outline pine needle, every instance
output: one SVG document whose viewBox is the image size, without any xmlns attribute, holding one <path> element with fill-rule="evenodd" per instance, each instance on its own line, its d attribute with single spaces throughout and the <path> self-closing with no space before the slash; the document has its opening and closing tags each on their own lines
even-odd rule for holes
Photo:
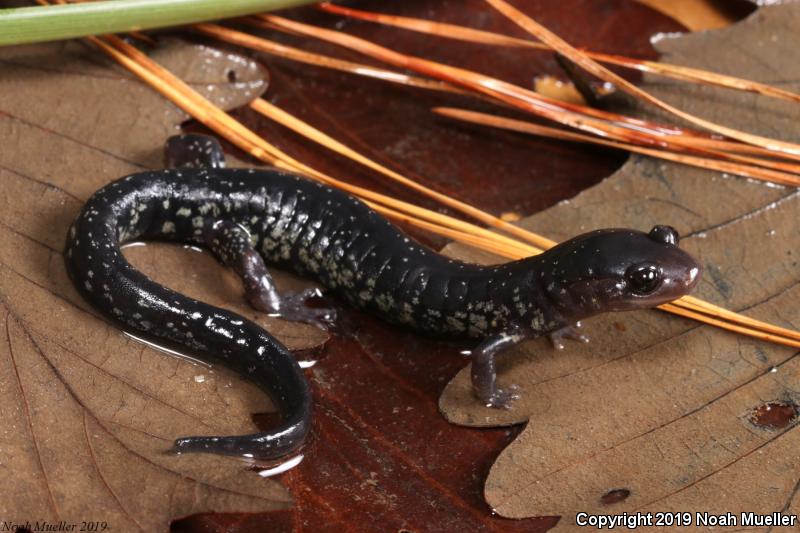
<svg viewBox="0 0 800 533">
<path fill-rule="evenodd" d="M 525 48 L 547 51 L 553 51 L 552 47 L 541 42 L 513 37 L 497 33 L 423 19 L 392 15 L 355 9 L 326 2 L 318 4 L 319 9 L 330 13 L 382 24 L 439 37 L 494 46 Z M 750 80 L 683 66 L 616 55 L 582 50 L 589 57 L 595 60 L 631 69 L 686 81 L 701 82 L 730 89 L 755 93 L 796 102 L 800 102 L 800 94 Z"/>
<path fill-rule="evenodd" d="M 681 152 L 691 152 L 723 159 L 753 163 L 766 168 L 797 170 L 796 165 L 738 155 L 712 147 L 721 147 L 733 144 L 744 147 L 748 145 L 701 137 L 691 133 L 685 134 L 679 129 L 667 127 L 586 107 L 554 100 L 506 82 L 469 70 L 450 66 L 397 52 L 363 39 L 339 32 L 305 24 L 272 15 L 261 15 L 261 19 L 278 28 L 330 42 L 359 52 L 393 65 L 414 70 L 423 74 L 461 85 L 501 102 L 561 124 L 598 136 L 632 144 Z M 748 176 L 766 181 L 776 181 L 783 183 L 792 179 L 784 174 L 748 168 Z M 800 156 L 783 152 L 783 156 L 800 160 Z M 759 147 L 751 147 L 770 155 L 774 153 Z"/>
<path fill-rule="evenodd" d="M 127 43 L 111 35 L 101 38 L 93 37 L 87 38 L 105 53 L 127 68 L 208 127 L 252 155 L 268 163 L 291 171 L 304 173 L 315 179 L 343 188 L 365 199 L 367 203 L 388 216 L 510 258 L 524 257 L 540 250 L 522 243 L 512 246 L 505 237 L 498 239 L 496 234 L 462 221 L 448 222 L 452 227 L 438 223 L 451 218 L 337 180 L 315 170 L 292 158 L 261 138 L 200 95 L 168 71 Z M 751 319 L 694 298 L 687 297 L 665 305 L 662 309 L 712 325 L 772 342 L 800 347 L 799 333 Z M 538 240 L 547 248 L 556 243 L 518 227 L 531 240 Z M 417 215 L 428 217 L 424 220 Z"/>
<path fill-rule="evenodd" d="M 432 110 L 439 114 L 463 121 L 535 135 L 573 142 L 589 143 L 619 149 L 700 168 L 719 171 L 750 178 L 757 179 L 794 187 L 800 186 L 800 176 L 787 173 L 767 170 L 748 165 L 744 165 L 717 160 L 639 146 L 590 135 L 572 132 L 528 122 L 470 110 L 441 107 Z"/>
<path fill-rule="evenodd" d="M 590 73 L 607 82 L 613 83 L 617 87 L 627 93 L 689 122 L 725 136 L 772 151 L 800 156 L 800 145 L 752 134 L 718 124 L 683 111 L 659 99 L 594 61 L 584 53 L 575 48 L 558 36 L 504 0 L 483 0 L 525 30 Z"/>
<path fill-rule="evenodd" d="M 215 24 L 206 23 L 193 25 L 193 29 L 202 33 L 223 41 L 298 62 L 345 72 L 403 85 L 437 91 L 464 94 L 464 90 L 440 81 L 412 76 L 364 64 L 344 60 L 321 54 L 310 52 L 279 43 L 260 37 L 223 27 Z"/>
</svg>

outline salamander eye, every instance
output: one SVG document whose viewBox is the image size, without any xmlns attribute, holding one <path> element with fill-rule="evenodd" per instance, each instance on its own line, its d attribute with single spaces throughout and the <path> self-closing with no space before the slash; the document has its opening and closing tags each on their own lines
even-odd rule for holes
<svg viewBox="0 0 800 533">
<path fill-rule="evenodd" d="M 639 263 L 628 268 L 625 274 L 625 277 L 632 291 L 637 294 L 642 295 L 646 295 L 655 291 L 662 284 L 662 273 L 661 268 L 654 264 L 650 263 Z"/>
</svg>

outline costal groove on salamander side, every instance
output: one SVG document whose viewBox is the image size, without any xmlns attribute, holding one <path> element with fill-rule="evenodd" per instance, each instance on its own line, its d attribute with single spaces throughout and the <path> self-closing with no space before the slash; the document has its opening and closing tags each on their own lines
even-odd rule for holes
<svg viewBox="0 0 800 533">
<path fill-rule="evenodd" d="M 262 386 L 285 416 L 283 426 L 271 433 L 224 437 L 189 437 L 176 441 L 176 449 L 275 459 L 299 447 L 309 430 L 312 407 L 308 383 L 296 361 L 284 346 L 256 324 L 236 314 L 187 297 L 154 282 L 127 263 L 119 247 L 128 241 L 157 239 L 211 246 L 224 261 L 229 253 L 252 259 L 250 245 L 269 263 L 314 279 L 352 304 L 386 320 L 434 335 L 478 339 L 482 341 L 473 352 L 472 378 L 477 395 L 488 405 L 507 408 L 517 393 L 496 388 L 494 354 L 525 339 L 555 332 L 561 336 L 576 336 L 570 325 L 598 312 L 626 310 L 660 304 L 685 294 L 696 284 L 700 269 L 696 262 L 677 246 L 677 234 L 670 228 L 659 225 L 648 234 L 629 230 L 601 230 L 579 236 L 539 256 L 495 266 L 481 266 L 450 259 L 421 247 L 362 202 L 338 190 L 281 171 L 212 168 L 202 169 L 183 168 L 140 173 L 125 177 L 102 188 L 89 199 L 68 233 L 66 252 L 67 270 L 83 296 L 105 315 L 146 336 L 186 347 L 199 358 L 231 368 Z M 251 243 L 241 242 L 247 234 Z"/>
</svg>

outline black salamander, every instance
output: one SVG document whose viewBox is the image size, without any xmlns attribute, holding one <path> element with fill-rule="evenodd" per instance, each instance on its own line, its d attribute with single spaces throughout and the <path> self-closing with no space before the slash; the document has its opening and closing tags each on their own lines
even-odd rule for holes
<svg viewBox="0 0 800 533">
<path fill-rule="evenodd" d="M 331 311 L 306 306 L 306 300 L 315 293 L 278 294 L 264 262 L 314 279 L 356 307 L 394 323 L 438 336 L 474 339 L 471 376 L 476 396 L 487 406 L 507 408 L 517 396 L 514 385 L 502 390 L 496 385 L 495 354 L 524 340 L 549 334 L 558 348 L 563 337 L 587 340 L 574 329 L 578 321 L 599 313 L 652 307 L 688 293 L 698 281 L 701 269 L 696 261 L 678 247 L 678 234 L 668 226 L 655 226 L 648 234 L 626 229 L 599 230 L 578 236 L 540 255 L 496 266 L 482 266 L 451 259 L 420 246 L 362 202 L 340 191 L 303 178 L 275 170 L 224 169 L 221 149 L 214 139 L 189 134 L 168 141 L 167 160 L 177 168 L 129 175 L 102 188 L 88 200 L 69 231 L 65 250 L 67 270 L 79 291 L 99 312 L 128 329 L 162 341 L 183 346 L 202 359 L 229 367 L 255 382 L 267 392 L 285 417 L 275 432 L 238 436 L 202 436 L 177 439 L 175 452 L 205 452 L 273 460 L 298 448 L 310 430 L 312 403 L 308 381 L 290 352 L 261 327 L 235 313 L 194 300 L 153 282 L 126 262 L 119 247 L 129 241 L 158 239 L 205 246 L 243 278 L 248 300 L 258 310 L 320 325 L 334 320 Z"/>
</svg>

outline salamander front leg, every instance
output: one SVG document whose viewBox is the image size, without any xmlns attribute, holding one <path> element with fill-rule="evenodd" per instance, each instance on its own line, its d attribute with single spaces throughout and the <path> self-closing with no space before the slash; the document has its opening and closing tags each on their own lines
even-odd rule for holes
<svg viewBox="0 0 800 533">
<path fill-rule="evenodd" d="M 573 340 L 584 343 L 588 343 L 590 339 L 579 331 L 582 326 L 580 320 L 572 326 L 567 326 L 547 334 L 554 348 L 558 350 L 564 350 L 564 345 L 563 340 L 566 339 Z"/>
<path fill-rule="evenodd" d="M 218 221 L 205 229 L 204 236 L 206 244 L 224 265 L 231 266 L 242 277 L 248 302 L 257 310 L 289 320 L 307 323 L 325 329 L 333 325 L 336 319 L 335 309 L 309 307 L 307 299 L 322 296 L 317 289 L 307 289 L 298 293 L 279 293 L 267 269 L 263 259 L 253 246 L 248 232 L 238 224 L 228 221 Z"/>
<path fill-rule="evenodd" d="M 219 142 L 215 137 L 199 134 L 183 134 L 170 137 L 165 144 L 164 157 L 167 168 L 225 168 L 225 155 Z"/>
<path fill-rule="evenodd" d="M 520 329 L 500 334 L 484 341 L 472 351 L 471 379 L 473 388 L 479 399 L 488 407 L 510 409 L 513 401 L 519 398 L 517 385 L 511 385 L 504 389 L 497 388 L 496 375 L 495 356 L 500 352 L 524 340 L 529 337 Z"/>
</svg>

